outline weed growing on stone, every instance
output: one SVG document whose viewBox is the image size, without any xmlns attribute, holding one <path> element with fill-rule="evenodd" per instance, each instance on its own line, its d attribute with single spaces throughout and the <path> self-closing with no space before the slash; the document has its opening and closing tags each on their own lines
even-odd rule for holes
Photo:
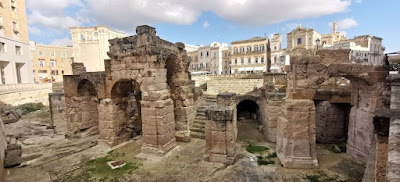
<svg viewBox="0 0 400 182">
<path fill-rule="evenodd" d="M 39 110 L 45 106 L 41 103 L 27 103 L 22 105 L 21 104 L 21 108 L 22 112 L 24 115 L 35 111 Z"/>
<path fill-rule="evenodd" d="M 322 171 L 318 171 L 315 173 L 310 175 L 306 175 L 305 179 L 306 179 L 311 182 L 327 182 L 338 181 L 337 178 L 338 177 L 330 177 L 325 173 Z"/>
<path fill-rule="evenodd" d="M 246 151 L 250 152 L 248 153 L 254 153 L 252 154 L 257 153 L 262 153 L 269 150 L 270 149 L 264 146 L 254 146 L 250 144 L 250 145 L 246 147 Z"/>
</svg>

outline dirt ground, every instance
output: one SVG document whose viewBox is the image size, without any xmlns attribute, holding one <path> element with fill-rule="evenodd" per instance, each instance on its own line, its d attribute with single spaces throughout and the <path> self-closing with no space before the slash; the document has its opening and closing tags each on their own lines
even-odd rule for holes
<svg viewBox="0 0 400 182">
<path fill-rule="evenodd" d="M 127 181 L 134 182 L 161 181 L 159 182 L 188 181 L 192 182 L 201 181 L 235 181 L 239 182 L 276 181 L 311 181 L 316 178 L 320 181 L 361 181 L 365 166 L 355 163 L 346 153 L 334 153 L 326 145 L 318 145 L 317 149 L 320 168 L 313 170 L 287 169 L 282 168 L 277 157 L 270 158 L 276 164 L 262 165 L 257 164 L 257 156 L 262 154 L 250 153 L 245 149 L 250 145 L 267 147 L 266 154 L 274 154 L 276 144 L 267 142 L 258 130 L 259 124 L 254 120 L 238 121 L 237 157 L 235 164 L 228 166 L 218 163 L 204 162 L 204 156 L 205 140 L 199 139 L 193 139 L 188 143 L 180 143 L 164 157 L 158 157 L 140 154 L 141 136 L 130 141 L 113 148 L 97 142 L 97 136 L 71 140 L 65 139 L 62 126 L 55 130 L 48 127 L 48 119 L 46 114 L 37 114 L 47 110 L 31 113 L 25 116 L 16 123 L 6 124 L 6 132 L 19 137 L 18 143 L 22 145 L 23 151 L 23 163 L 20 167 L 6 169 L 6 177 L 9 182 L 47 182 L 54 181 L 58 182 L 117 181 L 122 182 Z M 106 163 L 110 161 L 124 161 L 127 165 L 120 169 L 114 170 L 108 167 Z"/>
</svg>

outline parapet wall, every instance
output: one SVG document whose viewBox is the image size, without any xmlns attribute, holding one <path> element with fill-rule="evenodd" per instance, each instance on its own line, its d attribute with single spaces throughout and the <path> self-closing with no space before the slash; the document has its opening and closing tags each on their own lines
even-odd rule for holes
<svg viewBox="0 0 400 182">
<path fill-rule="evenodd" d="M 245 94 L 253 91 L 256 89 L 262 88 L 264 80 L 262 79 L 221 79 L 219 80 L 209 80 L 207 83 L 207 93 L 212 94 L 216 94 L 225 92 L 229 92 L 239 94 Z"/>
</svg>

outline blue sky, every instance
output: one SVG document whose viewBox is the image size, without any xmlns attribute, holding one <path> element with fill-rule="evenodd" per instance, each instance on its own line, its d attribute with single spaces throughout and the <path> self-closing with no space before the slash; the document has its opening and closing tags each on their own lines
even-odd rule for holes
<svg viewBox="0 0 400 182">
<path fill-rule="evenodd" d="M 122 31 L 130 35 L 134 35 L 135 25 L 146 24 L 156 27 L 158 36 L 172 42 L 183 42 L 195 45 L 207 45 L 214 41 L 228 43 L 236 40 L 240 40 L 277 33 L 282 34 L 282 47 L 286 48 L 286 33 L 297 27 L 299 22 L 305 27 L 315 28 L 321 35 L 333 31 L 329 24 L 335 21 L 339 23 L 339 30 L 351 38 L 357 35 L 371 34 L 383 38 L 383 43 L 386 48 L 386 52 L 400 51 L 400 37 L 398 33 L 400 29 L 399 19 L 400 0 L 304 0 L 300 1 L 296 0 L 209 0 L 26 0 L 27 6 L 28 25 L 30 40 L 45 44 L 62 45 L 71 44 L 70 35 L 68 27 L 75 26 L 86 26 L 105 25 L 117 30 Z"/>
</svg>

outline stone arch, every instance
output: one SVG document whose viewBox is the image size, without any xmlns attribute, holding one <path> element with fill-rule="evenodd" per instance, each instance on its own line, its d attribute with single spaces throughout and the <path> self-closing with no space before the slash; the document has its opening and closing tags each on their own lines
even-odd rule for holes
<svg viewBox="0 0 400 182">
<path fill-rule="evenodd" d="M 97 97 L 97 92 L 94 86 L 89 80 L 85 79 L 84 79 L 80 81 L 77 87 L 77 94 L 80 96 L 92 96 Z"/>
<path fill-rule="evenodd" d="M 115 82 L 111 88 L 110 99 L 104 99 L 99 106 L 99 110 L 106 112 L 100 119 L 101 126 L 108 126 L 100 131 L 100 139 L 101 139 L 110 145 L 113 146 L 128 140 L 132 138 L 142 134 L 142 123 L 140 102 L 141 98 L 141 94 L 139 84 L 135 80 L 129 79 L 121 79 Z"/>
<path fill-rule="evenodd" d="M 71 116 L 67 117 L 67 128 L 68 130 L 67 135 L 71 137 L 76 137 L 76 136 L 80 137 L 97 134 L 99 133 L 99 122 L 98 111 L 97 107 L 99 100 L 97 97 L 97 92 L 93 83 L 86 79 L 81 79 L 77 85 L 76 90 L 76 96 L 70 97 L 66 97 L 67 111 L 68 114 L 71 114 Z"/>
</svg>

